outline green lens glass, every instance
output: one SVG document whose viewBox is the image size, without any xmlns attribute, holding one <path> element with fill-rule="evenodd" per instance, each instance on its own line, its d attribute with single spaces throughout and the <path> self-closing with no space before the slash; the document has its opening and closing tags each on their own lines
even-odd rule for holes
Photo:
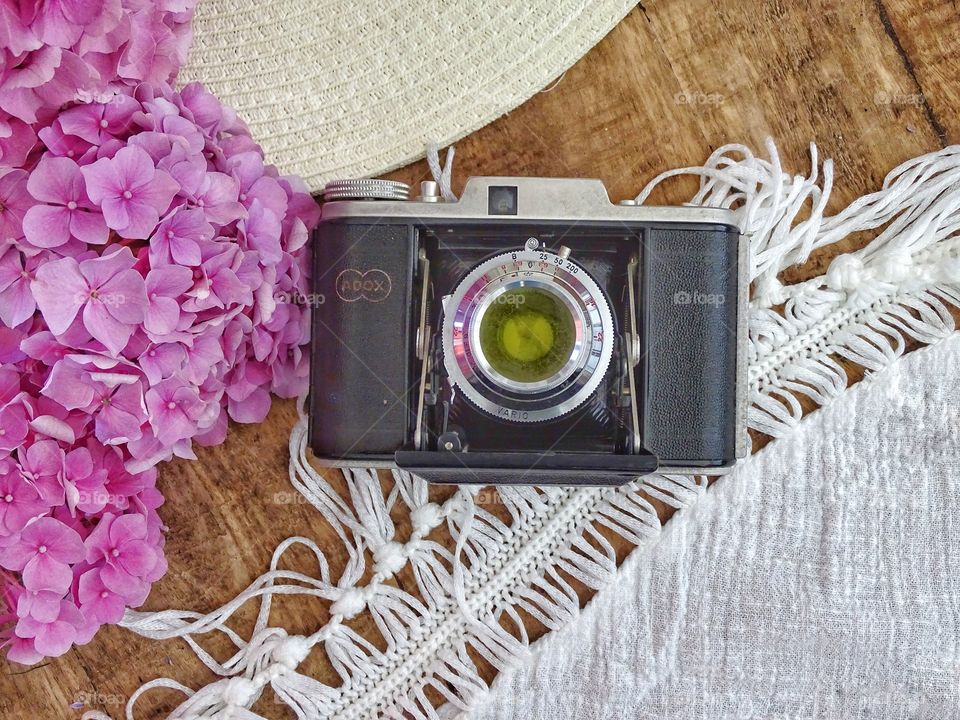
<svg viewBox="0 0 960 720">
<path fill-rule="evenodd" d="M 574 348 L 576 336 L 574 318 L 569 308 L 555 294 L 536 288 L 518 288 L 499 295 L 484 312 L 479 329 L 480 346 L 487 361 L 492 368 L 509 380 L 522 383 L 534 383 L 551 377 L 561 370 L 570 358 Z"/>
</svg>

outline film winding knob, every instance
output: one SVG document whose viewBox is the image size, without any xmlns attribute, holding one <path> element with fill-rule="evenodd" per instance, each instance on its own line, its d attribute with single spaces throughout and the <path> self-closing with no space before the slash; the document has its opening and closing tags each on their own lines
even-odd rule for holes
<svg viewBox="0 0 960 720">
<path fill-rule="evenodd" d="M 324 202 L 348 200 L 409 200 L 409 186 L 405 183 L 399 181 L 376 179 L 341 179 L 327 183 L 323 192 L 323 198 Z"/>
</svg>

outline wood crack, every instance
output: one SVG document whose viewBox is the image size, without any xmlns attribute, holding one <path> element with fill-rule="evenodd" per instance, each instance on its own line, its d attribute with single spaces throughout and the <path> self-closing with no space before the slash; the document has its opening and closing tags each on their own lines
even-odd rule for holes
<svg viewBox="0 0 960 720">
<path fill-rule="evenodd" d="M 885 32 L 893 44 L 899 56 L 906 71 L 922 99 L 922 106 L 927 119 L 934 131 L 942 148 L 947 146 L 947 134 L 928 101 L 922 85 L 919 80 L 912 59 L 903 46 L 893 23 L 882 0 L 874 0 L 874 4 Z"/>
</svg>

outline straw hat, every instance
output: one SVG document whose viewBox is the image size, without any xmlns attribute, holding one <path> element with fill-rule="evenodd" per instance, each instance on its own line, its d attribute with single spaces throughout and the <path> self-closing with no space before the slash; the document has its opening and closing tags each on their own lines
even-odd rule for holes
<svg viewBox="0 0 960 720">
<path fill-rule="evenodd" d="M 200 0 L 193 25 L 195 40 L 180 81 L 201 81 L 245 119 L 270 160 L 284 172 L 302 175 L 312 190 L 320 189 L 327 179 L 377 175 L 421 157 L 427 141 L 453 142 L 513 108 L 550 83 L 597 43 L 636 3 L 619 0 L 472 0 L 417 0 L 370 2 L 351 0 Z"/>
</svg>

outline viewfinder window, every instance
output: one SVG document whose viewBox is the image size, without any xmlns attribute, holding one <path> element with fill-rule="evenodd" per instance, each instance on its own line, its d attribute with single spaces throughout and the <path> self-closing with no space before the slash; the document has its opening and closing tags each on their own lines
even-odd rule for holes
<svg viewBox="0 0 960 720">
<path fill-rule="evenodd" d="M 515 186 L 488 186 L 488 215 L 517 215 L 518 211 L 518 188 Z"/>
</svg>

